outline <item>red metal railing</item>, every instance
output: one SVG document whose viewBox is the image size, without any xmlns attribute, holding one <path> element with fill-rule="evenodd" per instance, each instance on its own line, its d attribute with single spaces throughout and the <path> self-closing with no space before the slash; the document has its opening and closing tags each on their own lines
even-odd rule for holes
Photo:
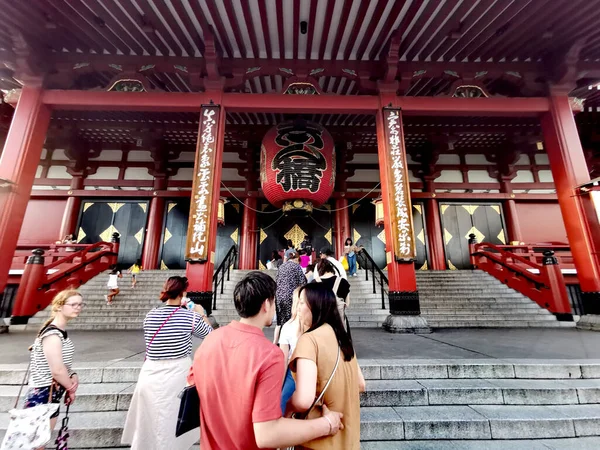
<svg viewBox="0 0 600 450">
<path fill-rule="evenodd" d="M 571 308 L 565 284 L 557 258 L 554 254 L 553 246 L 499 246 L 488 243 L 480 243 L 470 242 L 471 262 L 474 268 L 483 270 L 534 301 L 559 317 L 567 318 L 571 316 Z M 543 254 L 534 249 L 541 248 L 545 250 Z M 559 246 L 564 250 L 564 246 Z"/>
<path fill-rule="evenodd" d="M 102 242 L 90 245 L 60 244 L 45 246 L 36 246 L 34 250 L 29 252 L 27 248 L 19 247 L 13 261 L 13 270 L 22 267 L 24 271 L 20 281 L 19 288 L 13 309 L 11 323 L 25 323 L 29 317 L 46 308 L 58 292 L 68 288 L 77 288 L 87 281 L 108 268 L 117 262 L 119 243 L 117 237 L 114 242 Z"/>
</svg>

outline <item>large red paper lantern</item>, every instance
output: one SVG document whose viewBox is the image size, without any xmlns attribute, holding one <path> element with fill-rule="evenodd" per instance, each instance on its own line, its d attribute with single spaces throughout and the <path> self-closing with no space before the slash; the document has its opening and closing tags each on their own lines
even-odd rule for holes
<svg viewBox="0 0 600 450">
<path fill-rule="evenodd" d="M 268 201 L 276 207 L 282 207 L 285 213 L 296 210 L 311 212 L 313 207 L 319 207 L 329 199 L 333 192 L 335 181 L 335 151 L 333 139 L 327 130 L 317 123 L 302 121 L 292 121 L 279 124 L 269 130 L 263 138 L 261 150 L 261 183 L 264 194 Z"/>
</svg>

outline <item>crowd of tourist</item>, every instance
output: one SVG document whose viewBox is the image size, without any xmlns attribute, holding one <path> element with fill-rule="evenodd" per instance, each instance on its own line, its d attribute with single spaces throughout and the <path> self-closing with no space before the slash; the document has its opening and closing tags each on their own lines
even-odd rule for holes
<svg viewBox="0 0 600 450">
<path fill-rule="evenodd" d="M 188 282 L 185 277 L 169 277 L 159 297 L 163 305 L 150 311 L 144 320 L 145 358 L 124 425 L 122 441 L 133 449 L 188 449 L 200 438 L 202 449 L 307 448 L 315 449 L 330 448 L 358 449 L 360 445 L 360 408 L 359 393 L 365 389 L 365 382 L 356 358 L 345 312 L 350 303 L 350 287 L 344 268 L 332 255 L 331 249 L 322 249 L 320 261 L 301 267 L 299 251 L 288 245 L 284 261 L 278 268 L 276 280 L 265 272 L 251 272 L 236 285 L 232 300 L 241 319 L 214 331 L 204 309 L 186 298 Z M 57 294 L 52 303 L 52 315 L 40 331 L 32 347 L 29 385 L 24 404 L 26 409 L 42 404 L 59 404 L 63 398 L 67 406 L 75 401 L 79 380 L 72 369 L 74 346 L 66 331 L 68 322 L 76 318 L 85 305 L 79 291 L 67 290 Z M 196 387 L 200 403 L 200 432 L 196 429 L 175 438 L 180 402 L 178 395 L 187 385 Z M 114 267 L 109 276 L 110 302 L 118 292 L 119 271 Z M 276 316 L 277 326 L 273 344 L 264 336 L 263 328 L 271 326 Z M 205 339 L 191 361 L 192 337 Z M 52 429 L 58 415 L 58 407 L 52 414 Z M 142 266 L 138 263 L 131 272 L 138 274 Z"/>
</svg>

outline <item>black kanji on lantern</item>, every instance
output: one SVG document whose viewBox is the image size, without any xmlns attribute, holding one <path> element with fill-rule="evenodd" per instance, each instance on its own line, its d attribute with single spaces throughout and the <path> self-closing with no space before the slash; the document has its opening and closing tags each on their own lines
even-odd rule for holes
<svg viewBox="0 0 600 450">
<path fill-rule="evenodd" d="M 301 126 L 297 124 L 286 124 L 278 127 L 278 133 L 275 140 L 277 144 L 283 147 L 276 155 L 272 162 L 272 169 L 277 170 L 277 183 L 281 185 L 285 192 L 292 190 L 307 189 L 313 193 L 319 190 L 323 172 L 327 166 L 326 160 L 320 150 L 324 147 L 321 128 L 306 123 Z"/>
</svg>

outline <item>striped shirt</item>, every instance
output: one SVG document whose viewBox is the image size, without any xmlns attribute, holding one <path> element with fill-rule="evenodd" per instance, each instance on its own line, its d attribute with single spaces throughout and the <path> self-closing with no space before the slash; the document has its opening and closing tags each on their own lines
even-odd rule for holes
<svg viewBox="0 0 600 450">
<path fill-rule="evenodd" d="M 174 359 L 188 357 L 192 351 L 192 336 L 203 338 L 207 336 L 213 329 L 204 322 L 200 314 L 180 307 L 167 305 L 153 309 L 146 315 L 143 326 L 146 345 L 146 357 L 151 360 Z M 158 333 L 156 331 L 164 324 Z M 173 313 L 176 307 L 177 312 Z"/>
<path fill-rule="evenodd" d="M 62 356 L 63 362 L 67 368 L 69 375 L 73 373 L 72 368 L 74 352 L 74 346 L 72 341 L 68 337 L 67 332 L 60 329 L 53 325 L 49 325 L 35 340 L 32 349 L 30 357 L 31 364 L 29 382 L 29 387 L 46 387 L 51 385 L 53 377 L 47 360 L 43 350 L 43 339 L 49 336 L 56 335 L 61 339 L 62 349 Z"/>
</svg>

